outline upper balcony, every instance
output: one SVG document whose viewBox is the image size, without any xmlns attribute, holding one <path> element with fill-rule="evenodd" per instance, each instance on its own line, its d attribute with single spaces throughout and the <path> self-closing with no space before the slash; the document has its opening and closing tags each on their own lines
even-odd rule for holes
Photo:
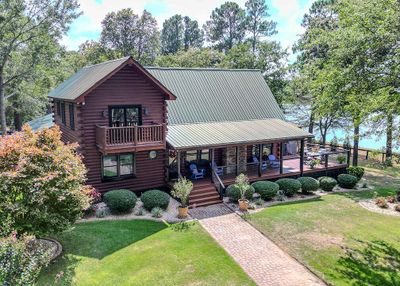
<svg viewBox="0 0 400 286">
<path fill-rule="evenodd" d="M 102 154 L 118 153 L 143 151 L 150 150 L 165 149 L 166 145 L 165 135 L 166 135 L 166 124 L 159 124 L 157 125 L 139 125 L 119 127 L 96 126 L 96 144 Z"/>
</svg>

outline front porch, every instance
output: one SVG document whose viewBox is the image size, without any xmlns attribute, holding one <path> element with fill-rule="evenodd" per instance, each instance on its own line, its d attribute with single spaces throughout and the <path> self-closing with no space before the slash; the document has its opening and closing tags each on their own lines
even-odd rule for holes
<svg viewBox="0 0 400 286">
<path fill-rule="evenodd" d="M 168 171 L 168 179 L 171 185 L 181 176 L 187 177 L 193 181 L 194 187 L 189 199 L 192 206 L 204 205 L 208 202 L 217 203 L 217 197 L 222 198 L 226 187 L 235 182 L 235 177 L 241 173 L 246 174 L 251 182 L 262 180 L 274 180 L 285 177 L 312 176 L 323 176 L 342 172 L 348 167 L 350 152 L 344 149 L 305 143 L 305 139 L 280 142 L 230 146 L 216 148 L 192 150 L 170 150 L 171 156 Z M 194 171 L 201 174 L 194 175 Z"/>
<path fill-rule="evenodd" d="M 313 136 L 309 133 L 288 122 L 278 119 L 261 119 L 257 120 L 198 123 L 169 126 L 167 137 L 169 149 L 169 157 L 167 179 L 171 184 L 182 175 L 194 181 L 194 188 L 189 198 L 189 203 L 193 206 L 200 204 L 214 203 L 218 198 L 222 199 L 226 187 L 234 182 L 236 176 L 241 173 L 247 174 L 251 182 L 262 180 L 272 180 L 284 177 L 308 175 L 322 176 L 332 171 L 342 172 L 348 165 L 350 156 L 349 151 L 335 147 L 306 144 Z"/>
</svg>

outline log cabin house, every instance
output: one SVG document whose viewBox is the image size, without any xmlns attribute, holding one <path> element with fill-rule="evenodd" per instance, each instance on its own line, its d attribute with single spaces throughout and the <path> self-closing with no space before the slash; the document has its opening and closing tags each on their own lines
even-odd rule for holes
<svg viewBox="0 0 400 286">
<path fill-rule="evenodd" d="M 328 174 L 333 175 L 343 172 L 348 165 L 349 155 L 348 150 L 310 145 L 306 143 L 313 136 L 285 120 L 283 113 L 259 70 L 237 70 L 223 69 L 143 67 L 131 57 L 119 59 L 85 67 L 65 81 L 49 94 L 53 103 L 54 123 L 60 126 L 63 142 L 77 142 L 88 171 L 88 183 L 101 192 L 124 188 L 137 192 L 155 188 L 167 189 L 180 175 L 193 179 L 194 187 L 188 201 L 192 207 L 221 202 L 225 187 L 233 182 L 237 174 L 246 173 L 251 181 L 308 175 L 319 176 Z"/>
</svg>

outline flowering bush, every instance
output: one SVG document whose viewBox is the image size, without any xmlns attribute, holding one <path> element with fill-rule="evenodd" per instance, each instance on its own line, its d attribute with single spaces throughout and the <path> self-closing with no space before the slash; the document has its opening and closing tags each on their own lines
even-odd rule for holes
<svg viewBox="0 0 400 286">
<path fill-rule="evenodd" d="M 14 233 L 8 237 L 0 239 L 0 285 L 26 286 L 33 285 L 40 272 L 42 267 L 46 266 L 49 260 L 49 256 L 43 249 L 39 248 L 37 243 L 35 243 L 34 237 L 22 237 L 17 239 L 16 233 Z"/>
<path fill-rule="evenodd" d="M 188 199 L 189 195 L 193 188 L 193 183 L 189 180 L 183 177 L 183 178 L 178 179 L 178 180 L 173 186 L 173 190 L 172 188 L 171 195 L 174 197 L 180 199 L 182 208 L 183 207 L 187 207 Z"/>
<path fill-rule="evenodd" d="M 59 232 L 64 230 L 77 220 L 81 215 L 83 210 L 88 208 L 90 203 L 89 195 L 93 193 L 93 188 L 84 185 L 86 178 L 86 171 L 80 156 L 75 153 L 76 145 L 65 145 L 61 140 L 61 134 L 59 128 L 55 127 L 34 133 L 29 127 L 24 126 L 23 131 L 8 136 L 0 137 L 0 226 L 1 234 L 6 235 L 15 230 L 20 234 L 26 233 L 40 236 Z"/>
</svg>

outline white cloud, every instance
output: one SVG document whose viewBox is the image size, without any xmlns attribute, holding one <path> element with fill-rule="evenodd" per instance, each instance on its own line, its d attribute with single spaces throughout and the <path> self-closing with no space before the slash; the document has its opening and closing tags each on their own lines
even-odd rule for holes
<svg viewBox="0 0 400 286">
<path fill-rule="evenodd" d="M 175 14 L 187 15 L 193 19 L 198 20 L 201 27 L 209 18 L 212 10 L 226 2 L 228 0 L 79 0 L 83 15 L 76 20 L 72 25 L 69 34 L 61 41 L 69 49 L 77 49 L 80 44 L 89 39 L 98 39 L 101 29 L 101 22 L 107 13 L 120 10 L 124 8 L 131 8 L 135 13 L 140 14 L 146 7 L 156 18 L 161 29 L 163 21 Z M 267 4 L 271 9 L 271 19 L 278 21 L 278 35 L 274 37 L 280 41 L 284 47 L 290 47 L 296 39 L 296 35 L 301 32 L 300 20 L 311 4 L 312 0 L 305 0 L 309 2 L 304 7 L 300 4 L 300 0 L 267 0 Z M 242 8 L 247 0 L 235 0 Z"/>
</svg>

